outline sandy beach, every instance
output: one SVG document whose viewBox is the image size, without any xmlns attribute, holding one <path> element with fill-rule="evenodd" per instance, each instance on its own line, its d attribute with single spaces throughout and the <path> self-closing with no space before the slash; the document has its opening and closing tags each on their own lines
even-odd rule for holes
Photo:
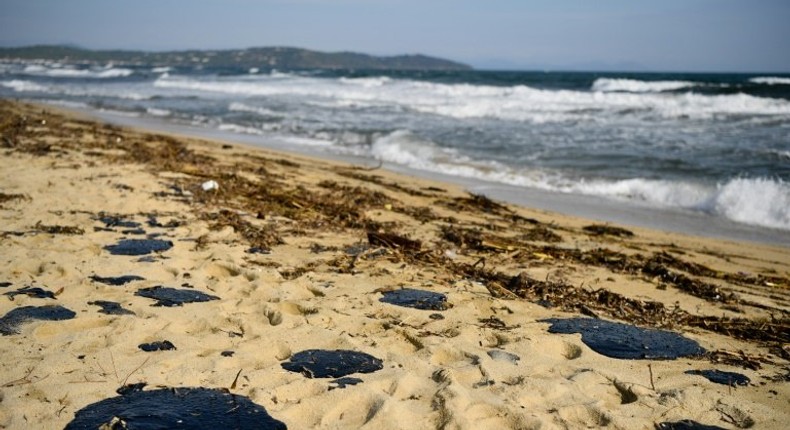
<svg viewBox="0 0 790 430">
<path fill-rule="evenodd" d="M 88 416 L 92 405 L 109 399 L 203 387 L 237 402 L 247 399 L 287 428 L 356 429 L 567 429 L 605 427 L 615 429 L 689 428 L 691 421 L 716 428 L 784 429 L 790 418 L 790 247 L 711 239 L 592 221 L 501 203 L 448 184 L 400 175 L 391 172 L 228 143 L 121 128 L 53 108 L 0 100 L 0 317 L 0 428 L 122 428 L 134 419 L 119 410 Z M 358 371 L 340 372 L 356 355 L 325 371 L 297 361 L 310 350 L 347 351 L 368 354 Z"/>
</svg>

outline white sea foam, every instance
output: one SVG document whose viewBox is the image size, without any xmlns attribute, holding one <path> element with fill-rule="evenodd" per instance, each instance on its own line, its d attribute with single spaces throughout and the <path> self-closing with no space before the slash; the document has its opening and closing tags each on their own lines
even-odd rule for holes
<svg viewBox="0 0 790 430">
<path fill-rule="evenodd" d="M 759 178 L 757 179 L 734 179 L 718 187 L 714 195 L 713 204 L 716 212 L 736 221 L 763 226 L 785 229 L 790 229 L 790 184 L 777 180 Z"/>
<path fill-rule="evenodd" d="M 0 81 L 0 85 L 4 86 L 4 87 L 13 89 L 14 91 L 21 92 L 47 92 L 48 88 L 40 84 L 30 81 L 13 79 L 15 80 Z"/>
<path fill-rule="evenodd" d="M 219 130 L 234 133 L 244 134 L 261 135 L 264 133 L 260 130 L 252 127 L 243 126 L 235 124 L 220 124 L 218 127 Z"/>
<path fill-rule="evenodd" d="M 124 77 L 129 76 L 134 73 L 132 69 L 107 67 L 105 68 L 79 69 L 68 67 L 49 67 L 35 64 L 29 65 L 22 70 L 22 73 L 30 75 L 66 78 L 95 78 L 100 79 Z"/>
<path fill-rule="evenodd" d="M 790 118 L 790 100 L 764 98 L 743 94 L 711 95 L 688 93 L 681 94 L 652 92 L 618 92 L 555 90 L 543 90 L 522 85 L 509 87 L 463 84 L 445 84 L 386 78 L 347 78 L 331 79 L 289 74 L 283 75 L 248 75 L 244 78 L 214 78 L 162 77 L 153 82 L 156 87 L 226 95 L 263 96 L 288 98 L 299 97 L 305 102 L 318 106 L 343 107 L 387 106 L 394 109 L 407 110 L 456 118 L 489 118 L 536 123 L 595 121 L 611 121 L 619 118 L 650 119 L 656 118 L 681 119 L 726 119 L 726 115 L 777 115 Z M 671 85 L 680 85 L 680 80 Z"/>
<path fill-rule="evenodd" d="M 384 76 L 378 77 L 352 78 L 341 77 L 339 80 L 342 83 L 349 85 L 362 86 L 360 87 L 369 88 L 380 87 L 392 82 L 391 78 Z"/>
<path fill-rule="evenodd" d="M 705 212 L 746 224 L 790 230 L 790 184 L 777 179 L 758 178 L 754 179 L 737 178 L 714 186 L 688 182 L 637 178 L 622 180 L 573 180 L 556 172 L 515 170 L 495 162 L 481 162 L 460 156 L 451 149 L 442 148 L 405 130 L 400 130 L 377 139 L 372 145 L 371 155 L 382 160 L 422 170 L 565 193 L 585 194 L 635 202 L 655 207 L 683 209 Z"/>
<path fill-rule="evenodd" d="M 268 117 L 281 117 L 283 114 L 261 107 L 252 106 L 239 102 L 231 102 L 228 108 L 230 111 L 254 113 L 261 116 Z"/>
<path fill-rule="evenodd" d="M 147 110 L 146 111 L 149 115 L 161 117 L 166 117 L 171 115 L 173 113 L 169 110 L 165 109 L 161 109 L 149 107 L 145 109 Z"/>
<path fill-rule="evenodd" d="M 689 81 L 647 81 L 630 79 L 614 78 L 597 78 L 592 85 L 592 91 L 611 92 L 651 93 L 659 92 L 670 91 L 697 86 L 697 83 Z"/>
<path fill-rule="evenodd" d="M 790 161 L 790 150 L 771 150 L 769 152 L 778 158 L 786 161 Z"/>
<path fill-rule="evenodd" d="M 790 184 L 778 179 L 754 178 L 736 178 L 714 186 L 675 181 L 653 180 L 636 178 L 618 181 L 596 181 L 589 183 L 582 182 L 559 188 L 560 191 L 572 192 L 639 201 L 658 207 L 691 209 L 725 217 L 731 220 L 754 225 L 790 230 Z"/>
<path fill-rule="evenodd" d="M 776 85 L 790 85 L 790 78 L 786 77 L 756 77 L 749 79 L 750 82 L 759 84 Z"/>
<path fill-rule="evenodd" d="M 152 74 L 153 73 L 167 73 L 171 71 L 173 69 L 170 67 L 155 67 L 151 69 Z"/>
</svg>

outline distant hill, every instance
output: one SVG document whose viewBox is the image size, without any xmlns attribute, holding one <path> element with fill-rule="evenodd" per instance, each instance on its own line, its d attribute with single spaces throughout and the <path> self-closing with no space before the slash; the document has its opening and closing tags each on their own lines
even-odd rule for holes
<svg viewBox="0 0 790 430">
<path fill-rule="evenodd" d="M 33 46 L 10 48 L 0 48 L 0 59 L 38 59 L 70 62 L 132 64 L 159 66 L 190 66 L 201 65 L 209 67 L 255 67 L 263 69 L 344 69 L 437 70 L 470 70 L 470 66 L 448 60 L 422 55 L 405 55 L 381 57 L 351 52 L 337 52 L 329 53 L 289 47 L 265 47 L 231 50 L 196 50 L 157 52 L 114 50 L 91 50 L 68 46 L 52 45 Z"/>
</svg>

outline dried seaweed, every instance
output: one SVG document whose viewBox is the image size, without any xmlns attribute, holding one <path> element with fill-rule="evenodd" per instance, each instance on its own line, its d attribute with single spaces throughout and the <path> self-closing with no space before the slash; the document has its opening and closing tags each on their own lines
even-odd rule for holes
<svg viewBox="0 0 790 430">
<path fill-rule="evenodd" d="M 84 234 L 84 230 L 81 228 L 73 226 L 49 225 L 45 225 L 38 221 L 34 227 L 36 230 L 50 234 L 78 235 Z"/>
<path fill-rule="evenodd" d="M 525 241 L 536 241 L 552 243 L 560 242 L 562 241 L 562 237 L 549 228 L 544 226 L 539 226 L 531 229 L 525 233 L 520 236 L 519 235 L 519 239 Z"/>
<path fill-rule="evenodd" d="M 672 285 L 677 288 L 694 296 L 702 298 L 706 300 L 725 303 L 739 303 L 738 297 L 733 293 L 724 291 L 715 285 L 692 279 L 680 273 L 673 272 L 666 267 L 666 260 L 669 256 L 663 252 L 655 255 L 644 263 L 641 270 L 646 274 L 657 277 L 662 281 Z M 695 266 L 687 263 L 683 266 L 694 270 L 699 269 Z"/>
<path fill-rule="evenodd" d="M 619 237 L 633 237 L 634 233 L 629 230 L 619 227 L 614 226 L 597 224 L 594 224 L 583 227 L 582 230 L 588 233 L 599 236 L 603 235 Z"/>
<path fill-rule="evenodd" d="M 338 175 L 361 181 L 368 182 L 378 185 L 391 190 L 404 193 L 413 196 L 424 197 L 428 197 L 432 195 L 425 192 L 404 186 L 395 182 L 386 181 L 378 175 L 368 175 L 360 173 L 352 169 L 344 168 L 339 168 L 334 170 Z"/>
<path fill-rule="evenodd" d="M 493 295 L 499 294 L 503 290 L 511 292 L 517 296 L 534 302 L 548 301 L 566 311 L 608 316 L 617 319 L 647 326 L 672 328 L 679 326 L 696 327 L 723 334 L 743 340 L 771 343 L 790 343 L 790 318 L 785 317 L 769 320 L 756 320 L 740 318 L 701 316 L 693 315 L 678 308 L 667 309 L 663 303 L 633 299 L 604 289 L 590 290 L 579 288 L 560 282 L 551 282 L 536 280 L 523 273 L 511 277 L 504 274 L 487 270 L 479 266 L 467 265 L 457 265 L 455 269 L 465 275 L 484 282 Z"/>
<path fill-rule="evenodd" d="M 228 226 L 245 239 L 253 248 L 266 249 L 270 249 L 274 246 L 286 243 L 273 227 L 267 225 L 261 227 L 254 225 L 235 212 L 227 210 L 222 210 L 218 213 L 203 214 L 203 219 L 210 221 L 210 230 L 220 230 Z"/>
<path fill-rule="evenodd" d="M 20 200 L 28 200 L 31 198 L 23 194 L 8 194 L 0 192 L 0 205 L 7 202 L 11 201 Z"/>
<path fill-rule="evenodd" d="M 514 214 L 512 210 L 506 206 L 495 201 L 483 195 L 479 194 L 469 193 L 469 197 L 458 197 L 451 200 L 442 202 L 448 208 L 459 211 L 480 212 L 497 215 L 511 216 Z"/>
<path fill-rule="evenodd" d="M 383 246 L 389 248 L 399 249 L 407 251 L 420 251 L 422 244 L 419 240 L 413 240 L 397 234 L 389 232 L 368 232 L 367 234 L 368 242 L 374 246 Z"/>
</svg>

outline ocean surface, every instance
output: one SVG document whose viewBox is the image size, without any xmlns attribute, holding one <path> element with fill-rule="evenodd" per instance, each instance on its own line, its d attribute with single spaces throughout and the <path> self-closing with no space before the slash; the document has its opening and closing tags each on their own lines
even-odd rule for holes
<svg viewBox="0 0 790 430">
<path fill-rule="evenodd" d="M 720 74 L 472 71 L 444 72 L 287 71 L 221 68 L 163 68 L 147 66 L 96 66 L 41 62 L 0 62 L 0 96 L 60 105 L 241 135 L 246 139 L 275 140 L 306 153 L 355 156 L 415 170 L 570 196 L 599 202 L 702 216 L 769 230 L 790 231 L 790 74 Z"/>
</svg>

